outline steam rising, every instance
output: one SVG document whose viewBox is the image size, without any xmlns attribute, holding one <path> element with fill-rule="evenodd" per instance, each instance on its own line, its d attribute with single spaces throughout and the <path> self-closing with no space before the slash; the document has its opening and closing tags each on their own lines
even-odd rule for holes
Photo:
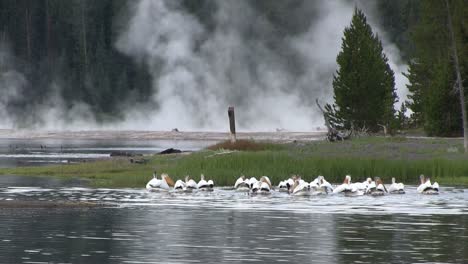
<svg viewBox="0 0 468 264">
<path fill-rule="evenodd" d="M 235 106 L 237 123 L 240 130 L 272 131 L 279 128 L 294 131 L 316 130 L 317 126 L 323 126 L 323 119 L 314 102 L 317 97 L 323 102 L 330 102 L 332 98 L 332 75 L 336 70 L 336 57 L 340 49 L 342 33 L 345 27 L 349 25 L 354 8 L 354 4 L 343 1 L 322 1 L 316 4 L 309 1 L 291 1 L 295 9 L 287 10 L 289 6 L 286 1 L 279 1 L 274 4 L 283 5 L 288 14 L 280 21 L 272 19 L 258 2 L 245 0 L 227 1 L 206 1 L 210 12 L 199 15 L 188 11 L 180 0 L 140 0 L 134 4 L 133 13 L 126 29 L 115 43 L 118 50 L 134 58 L 137 62 L 145 64 L 153 79 L 153 93 L 147 104 L 137 105 L 127 100 L 123 106 L 126 114 L 125 122 L 103 125 L 97 124 L 89 107 L 84 104 L 77 104 L 71 109 L 64 109 L 60 93 L 55 93 L 38 111 L 42 128 L 101 128 L 163 130 L 175 128 L 182 130 L 227 130 L 227 106 Z M 14 120 L 8 120 L 8 106 L 20 93 L 22 86 L 26 81 L 19 72 L 4 66 L 9 56 L 8 50 L 0 46 L 0 118 L 5 121 L 0 127 L 14 126 Z M 378 32 L 395 75 L 400 103 L 406 99 L 406 79 L 401 73 L 406 70 L 406 65 L 401 62 L 398 49 L 386 40 L 384 33 L 370 20 L 374 30 Z M 290 20 L 291 27 L 285 26 L 285 19 Z M 58 81 L 50 85 L 61 85 Z"/>
</svg>

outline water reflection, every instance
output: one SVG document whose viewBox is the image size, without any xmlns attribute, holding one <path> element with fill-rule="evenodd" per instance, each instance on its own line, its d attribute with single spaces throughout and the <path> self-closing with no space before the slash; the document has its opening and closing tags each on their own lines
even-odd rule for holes
<svg viewBox="0 0 468 264">
<path fill-rule="evenodd" d="M 423 263 L 431 262 L 462 263 L 468 258 L 468 210 L 467 190 L 455 192 L 446 189 L 440 196 L 420 196 L 411 187 L 405 196 L 365 197 L 314 197 L 297 199 L 277 192 L 269 197 L 253 197 L 230 190 L 217 189 L 212 193 L 179 194 L 171 193 L 148 193 L 142 190 L 130 189 L 94 189 L 69 187 L 23 188 L 5 188 L 0 191 L 0 200 L 21 201 L 38 200 L 51 201 L 62 200 L 103 202 L 110 205 L 103 208 L 11 209 L 4 208 L 0 210 L 0 227 L 2 234 L 0 245 L 0 263 L 166 263 L 239 263 L 262 262 L 323 263 Z"/>
</svg>

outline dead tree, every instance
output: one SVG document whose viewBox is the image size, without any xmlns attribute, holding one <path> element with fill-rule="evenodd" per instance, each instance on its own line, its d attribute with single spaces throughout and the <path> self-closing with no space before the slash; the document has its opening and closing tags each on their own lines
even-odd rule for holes
<svg viewBox="0 0 468 264">
<path fill-rule="evenodd" d="M 459 64 L 455 38 L 453 28 L 451 17 L 449 2 L 450 1 L 446 0 L 447 11 L 448 19 L 448 26 L 451 38 L 452 48 L 453 54 L 456 73 L 456 82 L 458 85 L 457 89 L 459 93 L 462 115 L 463 130 L 464 138 L 464 147 L 465 153 L 468 152 L 468 123 L 466 109 L 465 101 L 463 84 Z"/>
<path fill-rule="evenodd" d="M 350 138 L 352 133 L 352 131 L 348 131 L 348 133 L 344 133 L 344 132 L 337 129 L 335 125 L 330 122 L 330 113 L 329 113 L 322 108 L 318 101 L 318 99 L 316 99 L 316 103 L 318 107 L 322 113 L 324 117 L 325 123 L 326 128 L 327 126 L 327 140 L 331 142 L 340 141 L 342 141 Z"/>
</svg>

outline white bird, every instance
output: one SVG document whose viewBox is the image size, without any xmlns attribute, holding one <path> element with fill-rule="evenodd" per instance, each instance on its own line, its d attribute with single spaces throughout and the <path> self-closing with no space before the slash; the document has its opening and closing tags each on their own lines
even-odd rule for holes
<svg viewBox="0 0 468 264">
<path fill-rule="evenodd" d="M 291 177 L 285 181 L 288 191 L 291 189 L 294 184 L 294 180 L 293 177 L 295 176 Z"/>
<path fill-rule="evenodd" d="M 210 189 L 212 191 L 214 187 L 214 181 L 210 179 L 211 180 L 207 180 L 209 181 L 207 182 L 209 187 L 209 191 Z"/>
<path fill-rule="evenodd" d="M 314 180 L 309 183 L 310 189 L 313 191 L 318 191 L 320 187 L 320 181 L 319 183 L 320 179 L 319 178 L 324 176 L 319 176 L 314 179 Z"/>
<path fill-rule="evenodd" d="M 234 188 L 238 191 L 249 191 L 250 188 L 248 180 L 246 180 L 244 175 L 243 175 L 239 177 L 235 183 Z"/>
<path fill-rule="evenodd" d="M 191 192 L 194 190 L 196 190 L 198 187 L 197 183 L 187 175 L 185 178 L 185 187 L 186 191 Z"/>
<path fill-rule="evenodd" d="M 310 187 L 309 183 L 301 179 L 300 175 L 299 177 L 294 177 L 294 185 L 290 188 L 290 192 L 292 195 L 301 196 L 308 196 L 312 193 L 310 191 Z"/>
<path fill-rule="evenodd" d="M 197 188 L 202 191 L 213 191 L 214 183 L 212 180 L 206 181 L 204 176 L 205 175 L 201 174 L 201 178 L 198 184 Z"/>
<path fill-rule="evenodd" d="M 257 194 L 264 194 L 262 195 L 270 194 L 271 189 L 272 187 L 271 182 L 267 176 L 262 176 L 259 181 L 256 181 L 256 178 L 252 185 L 252 180 L 251 183 L 251 192 L 250 192 L 252 195 Z"/>
<path fill-rule="evenodd" d="M 251 190 L 255 187 L 258 181 L 257 180 L 255 177 L 251 177 L 248 181 L 249 186 Z"/>
<path fill-rule="evenodd" d="M 346 175 L 343 184 L 342 184 L 338 186 L 333 190 L 333 194 L 342 193 L 343 193 L 348 196 L 355 196 L 362 195 L 365 193 L 357 189 L 355 185 L 351 184 L 351 177 L 350 175 Z"/>
<path fill-rule="evenodd" d="M 152 179 L 147 183 L 146 188 L 149 191 L 168 191 L 172 185 L 173 186 L 174 186 L 174 182 L 173 181 L 167 174 L 163 174 L 161 175 L 161 179 L 157 179 L 157 176 L 155 171 L 153 174 L 153 179 Z"/>
<path fill-rule="evenodd" d="M 278 188 L 279 192 L 288 192 L 288 188 L 287 181 L 280 181 L 279 185 L 278 183 Z"/>
<path fill-rule="evenodd" d="M 396 183 L 394 176 L 393 178 L 392 176 L 392 183 L 388 189 L 388 192 L 391 194 L 403 194 L 405 193 L 404 188 L 404 184 L 402 183 Z"/>
<path fill-rule="evenodd" d="M 365 181 L 361 182 L 356 182 L 352 184 L 359 190 L 362 191 L 366 191 L 368 188 L 369 184 L 373 183 L 372 182 L 372 179 L 368 177 Z"/>
<path fill-rule="evenodd" d="M 179 179 L 179 180 L 176 181 L 174 186 L 174 190 L 178 191 L 179 192 L 185 191 L 186 187 L 186 186 L 185 182 Z"/>
<path fill-rule="evenodd" d="M 323 194 L 323 192 L 327 193 L 331 193 L 333 192 L 333 188 L 331 184 L 327 181 L 325 180 L 324 176 L 320 176 L 322 175 L 318 176 L 321 191 Z"/>
<path fill-rule="evenodd" d="M 380 177 L 375 177 L 375 180 L 369 184 L 366 190 L 366 194 L 369 194 L 373 196 L 381 196 L 388 192 Z"/>
<path fill-rule="evenodd" d="M 439 185 L 436 181 L 433 185 L 432 183 L 431 185 L 430 178 L 426 178 L 424 175 L 420 175 L 420 180 L 421 184 L 418 186 L 417 191 L 422 194 L 438 194 L 439 192 Z"/>
<path fill-rule="evenodd" d="M 272 189 L 272 185 L 270 179 L 266 176 L 262 176 L 259 181 L 260 183 L 260 191 L 262 194 L 266 194 L 270 193 L 271 189 Z"/>
</svg>

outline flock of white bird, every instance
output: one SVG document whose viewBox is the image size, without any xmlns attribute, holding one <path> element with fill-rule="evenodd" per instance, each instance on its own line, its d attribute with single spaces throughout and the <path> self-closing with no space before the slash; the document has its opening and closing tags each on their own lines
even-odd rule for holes
<svg viewBox="0 0 468 264">
<path fill-rule="evenodd" d="M 146 188 L 149 191 L 170 191 L 172 186 L 175 191 L 182 192 L 191 192 L 195 190 L 208 191 L 213 191 L 214 185 L 213 179 L 206 181 L 203 173 L 201 176 L 201 180 L 197 183 L 192 179 L 188 176 L 185 177 L 185 181 L 179 180 L 175 182 L 170 178 L 168 174 L 161 174 L 161 179 L 158 179 L 156 172 L 153 173 L 153 178 L 147 183 Z"/>
<path fill-rule="evenodd" d="M 300 176 L 293 175 L 288 179 L 280 182 L 277 187 L 273 187 L 268 176 L 262 176 L 258 181 L 255 177 L 247 178 L 244 176 L 239 177 L 234 185 L 234 189 L 241 192 L 247 192 L 253 195 L 260 194 L 266 195 L 275 190 L 288 193 L 292 195 L 303 196 L 344 193 L 347 196 L 355 196 L 366 195 L 379 196 L 387 194 L 405 194 L 405 187 L 403 183 L 396 183 L 395 178 L 392 178 L 392 183 L 387 190 L 383 182 L 378 176 L 373 179 L 368 178 L 363 182 L 359 182 L 351 183 L 351 175 L 346 175 L 342 184 L 334 187 L 322 176 L 319 176 L 311 182 L 304 181 Z M 213 179 L 206 181 L 202 173 L 201 180 L 197 183 L 187 175 L 184 180 L 178 180 L 175 182 L 166 174 L 161 174 L 160 180 L 154 172 L 153 177 L 147 184 L 145 188 L 149 191 L 168 191 L 172 189 L 177 192 L 192 192 L 196 190 L 205 191 L 213 191 L 214 185 Z M 439 194 L 439 184 L 435 182 L 431 184 L 430 178 L 420 175 L 420 184 L 417 189 L 417 192 L 423 194 Z"/>
</svg>

